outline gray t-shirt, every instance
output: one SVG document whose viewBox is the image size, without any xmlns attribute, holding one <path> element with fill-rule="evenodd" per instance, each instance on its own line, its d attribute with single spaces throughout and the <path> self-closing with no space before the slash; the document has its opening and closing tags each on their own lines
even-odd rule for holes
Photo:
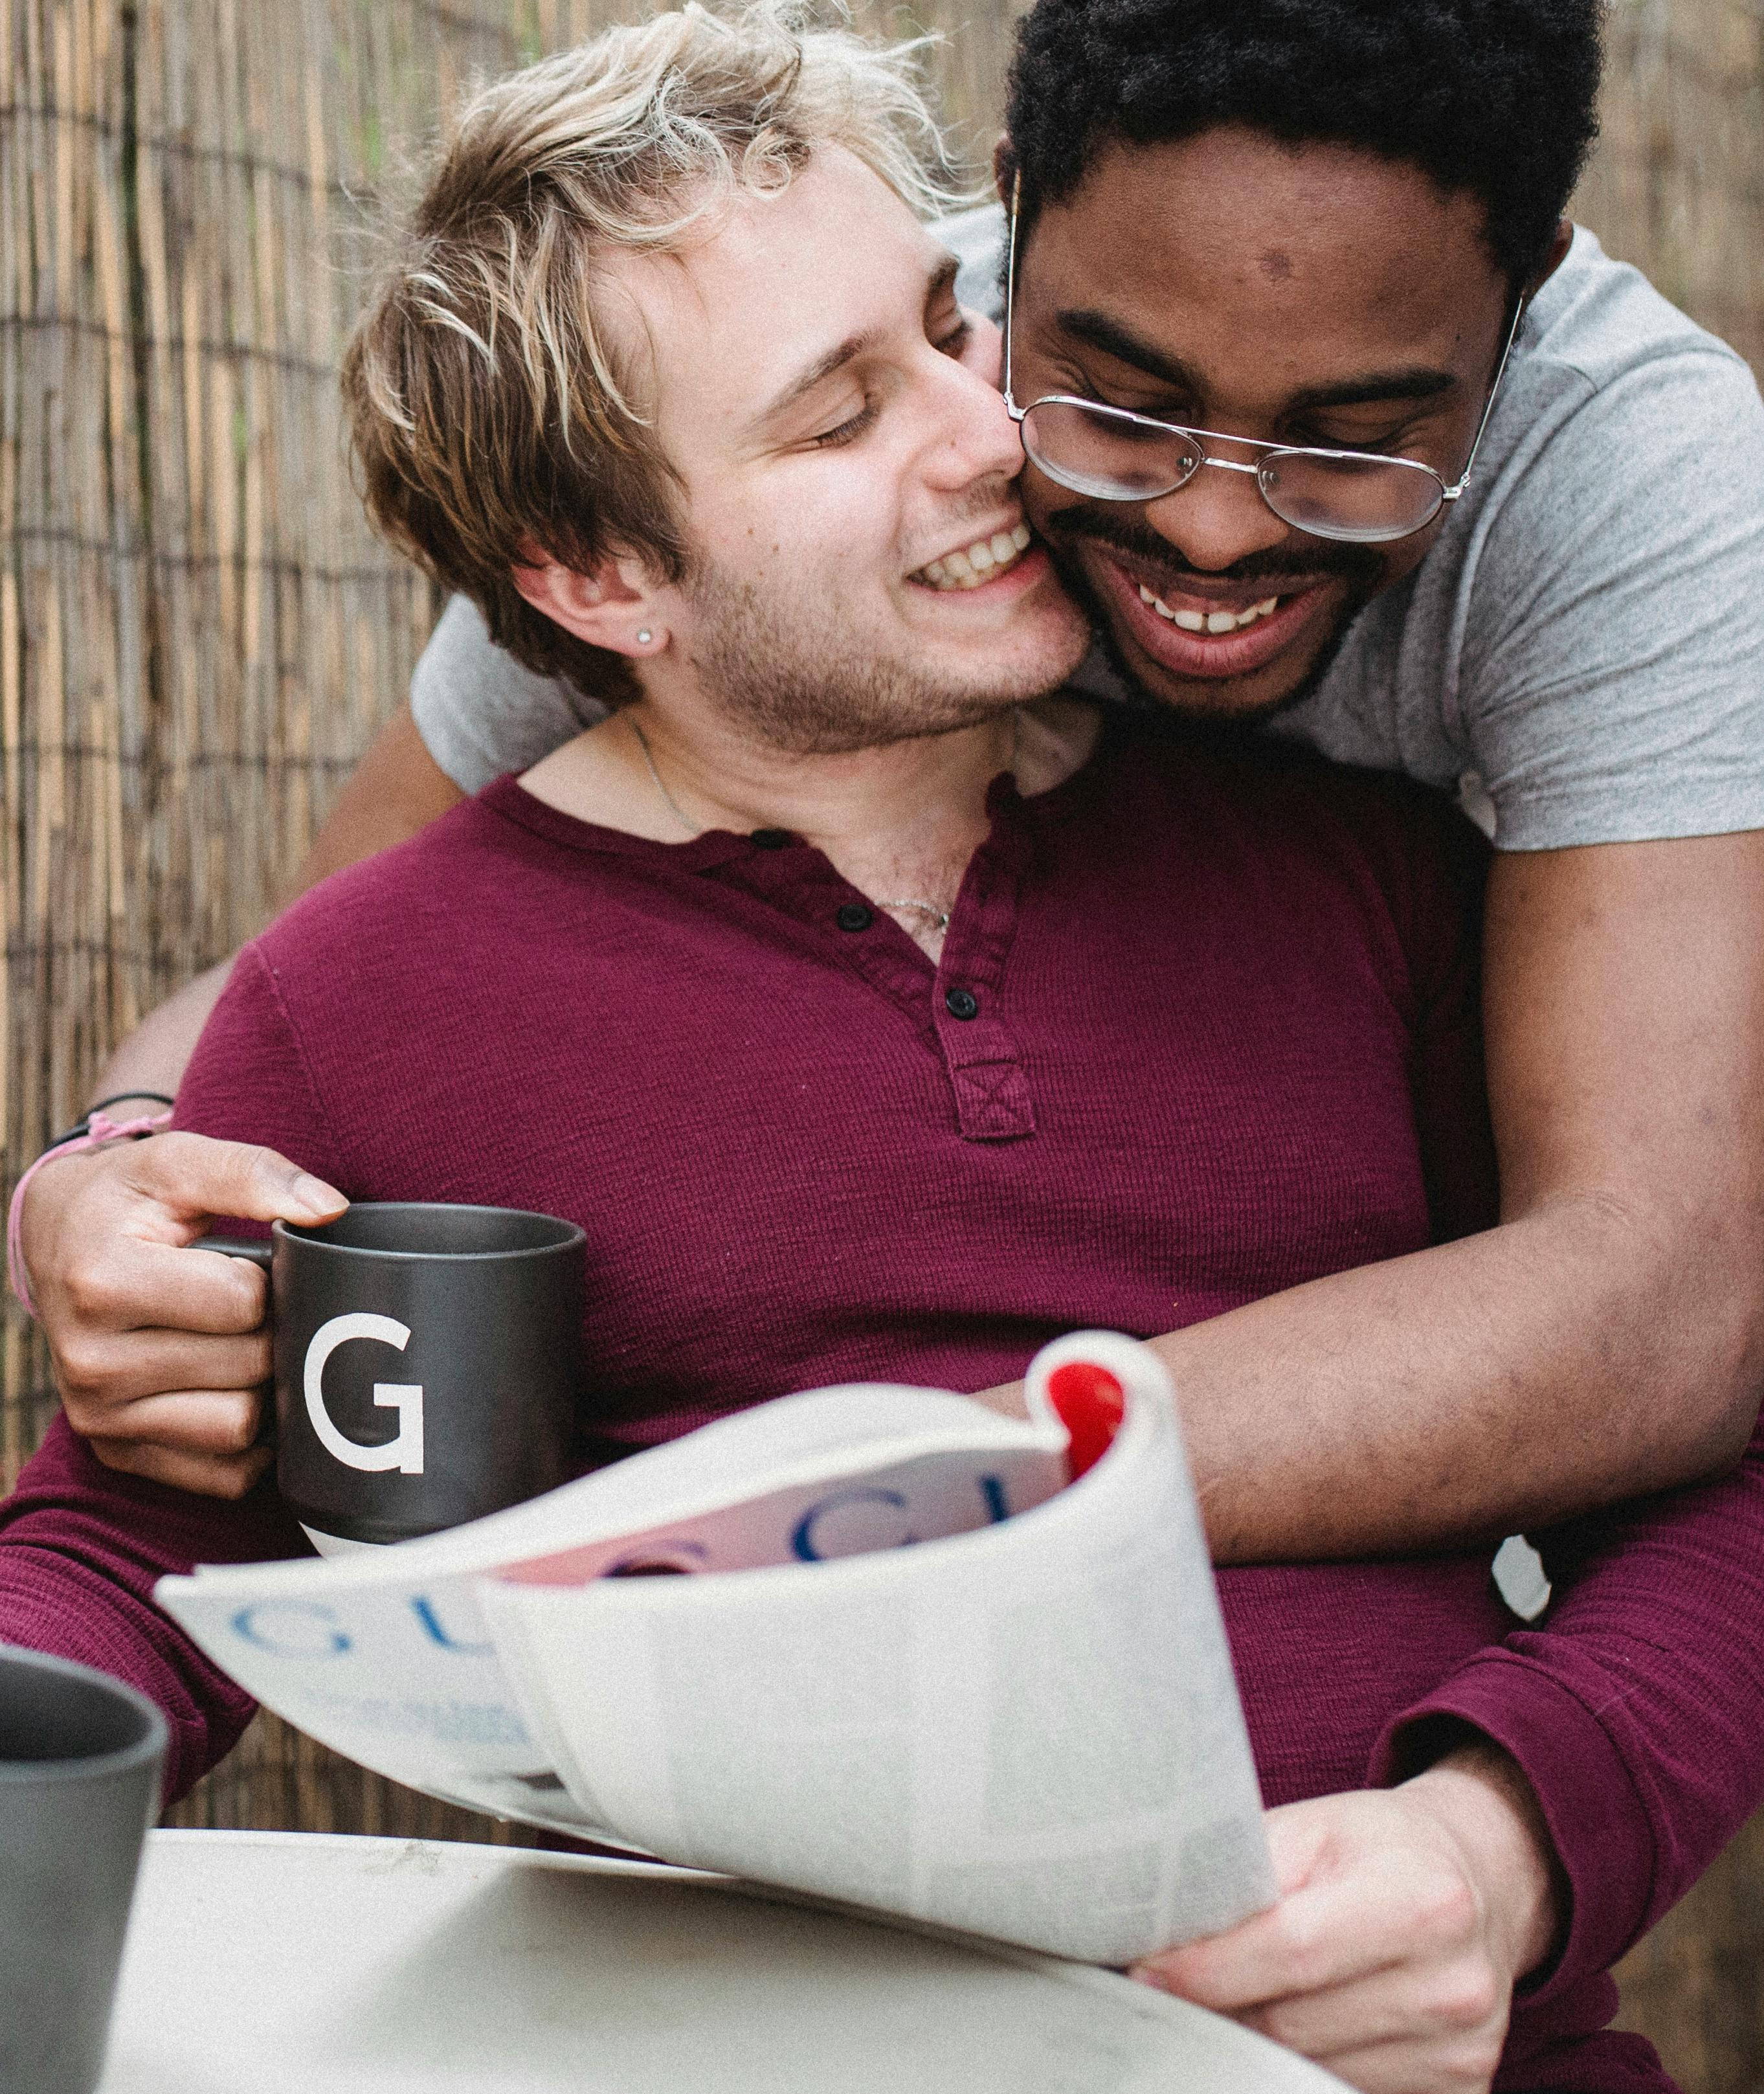
<svg viewBox="0 0 1764 2094">
<path fill-rule="evenodd" d="M 1320 689 L 1276 724 L 1340 761 L 1397 771 L 1491 802 L 1497 845 L 1515 850 L 1728 832 L 1764 826 L 1764 405 L 1746 364 L 1581 231 L 1528 315 L 1468 488 L 1419 568 L 1359 615 Z M 466 791 L 536 761 L 600 716 L 600 708 L 566 685 L 534 676 L 491 644 L 475 608 L 457 598 L 445 611 L 412 680 L 415 720 L 437 762 Z M 960 293 L 972 307 L 996 314 L 1002 212 L 990 206 L 947 221 L 939 229 L 964 263 Z M 1078 680 L 1100 694 L 1120 689 L 1099 655 Z"/>
</svg>

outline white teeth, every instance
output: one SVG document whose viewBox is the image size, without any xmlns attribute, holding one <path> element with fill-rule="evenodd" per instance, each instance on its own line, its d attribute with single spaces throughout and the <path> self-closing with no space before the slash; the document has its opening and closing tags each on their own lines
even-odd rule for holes
<svg viewBox="0 0 1764 2094">
<path fill-rule="evenodd" d="M 999 531 L 988 538 L 977 541 L 962 551 L 951 553 L 930 563 L 918 571 L 913 578 L 942 589 L 972 589 L 993 579 L 1015 565 L 1032 544 L 1032 534 L 1027 524 L 1021 522 L 1009 531 Z"/>
<path fill-rule="evenodd" d="M 1263 600 L 1239 613 L 1220 611 L 1205 615 L 1187 608 L 1173 610 L 1142 584 L 1138 584 L 1140 599 L 1159 615 L 1185 631 L 1221 635 L 1247 627 L 1279 608 L 1278 596 Z"/>
</svg>

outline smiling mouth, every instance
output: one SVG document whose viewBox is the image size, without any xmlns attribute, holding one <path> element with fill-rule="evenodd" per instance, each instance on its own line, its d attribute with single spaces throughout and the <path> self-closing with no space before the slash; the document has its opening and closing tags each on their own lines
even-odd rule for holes
<svg viewBox="0 0 1764 2094">
<path fill-rule="evenodd" d="M 1135 558 L 1129 563 L 1112 549 L 1103 549 L 1094 579 L 1106 599 L 1113 598 L 1121 628 L 1158 668 L 1177 676 L 1218 683 L 1264 671 L 1310 631 L 1336 577 L 1329 574 L 1282 579 L 1269 591 L 1268 579 L 1230 584 L 1222 577 L 1183 577 L 1168 582 Z"/>
<path fill-rule="evenodd" d="M 995 580 L 1016 567 L 1029 550 L 1033 541 L 1029 526 L 1020 520 L 1012 530 L 1000 530 L 964 548 L 943 555 L 910 574 L 908 580 L 936 591 L 971 590 Z"/>
<path fill-rule="evenodd" d="M 1238 611 L 1224 608 L 1204 613 L 1187 607 L 1173 609 L 1142 583 L 1136 585 L 1140 600 L 1161 618 L 1187 632 L 1221 636 L 1242 630 L 1276 613 L 1289 598 L 1276 595 L 1265 597 Z"/>
</svg>

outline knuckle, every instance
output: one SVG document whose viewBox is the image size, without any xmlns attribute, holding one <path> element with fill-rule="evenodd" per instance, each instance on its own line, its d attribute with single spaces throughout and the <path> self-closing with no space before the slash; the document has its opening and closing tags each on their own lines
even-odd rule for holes
<svg viewBox="0 0 1764 2094">
<path fill-rule="evenodd" d="M 1411 1918 L 1415 1933 L 1424 1943 L 1448 1943 L 1464 1940 L 1473 1934 L 1480 1917 L 1478 1901 L 1470 1885 L 1457 1872 L 1442 1870 L 1416 1892 Z"/>
<path fill-rule="evenodd" d="M 1456 2031 L 1479 2031 L 1495 2018 L 1503 2003 L 1503 1990 L 1488 1964 L 1478 1961 L 1453 1970 L 1433 1988 L 1434 2018 L 1446 2029 Z"/>
<path fill-rule="evenodd" d="M 257 1433 L 258 1420 L 258 1404 L 254 1396 L 247 1395 L 227 1400 L 215 1436 L 223 1455 L 236 1456 L 248 1453 L 252 1448 Z"/>
<path fill-rule="evenodd" d="M 93 1454 L 101 1464 L 115 1472 L 169 1481 L 172 1479 L 159 1475 L 152 1451 L 130 1440 L 94 1440 L 92 1444 Z"/>
<path fill-rule="evenodd" d="M 69 1397 L 83 1405 L 114 1401 L 108 1393 L 116 1366 L 115 1349 L 98 1335 L 76 1332 L 54 1347 L 55 1377 L 65 1399 Z"/>
<path fill-rule="evenodd" d="M 1484 2094 L 1499 2064 L 1502 2044 L 1497 2035 L 1476 2038 L 1454 2044 L 1438 2061 L 1438 2076 L 1443 2083 L 1452 2088 L 1470 2090 L 1470 2094 Z"/>
<path fill-rule="evenodd" d="M 99 1323 L 112 1321 L 119 1309 L 124 1291 L 113 1260 L 89 1255 L 73 1258 L 59 1275 L 59 1289 L 66 1306 L 74 1317 L 84 1322 Z"/>
</svg>

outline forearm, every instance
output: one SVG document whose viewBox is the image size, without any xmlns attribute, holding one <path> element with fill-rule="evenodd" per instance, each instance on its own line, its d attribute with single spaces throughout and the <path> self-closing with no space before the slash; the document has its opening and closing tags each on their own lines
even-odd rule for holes
<svg viewBox="0 0 1764 2094">
<path fill-rule="evenodd" d="M 197 976 L 150 1014 L 112 1054 L 92 1091 L 92 1100 L 143 1093 L 175 1097 L 197 1038 L 226 985 L 232 962 L 231 957 Z"/>
<path fill-rule="evenodd" d="M 462 794 L 430 757 L 405 706 L 389 721 L 349 783 L 279 901 L 283 907 L 330 874 L 410 837 L 457 802 Z M 195 1045 L 228 979 L 233 960 L 231 957 L 195 977 L 154 1010 L 116 1048 L 92 1093 L 93 1099 L 141 1091 L 175 1096 Z"/>
<path fill-rule="evenodd" d="M 1371 1770 L 1375 1781 L 1402 1775 L 1465 1723 L 1498 1743 L 1526 1773 L 1569 1885 L 1566 1942 L 1539 1997 L 1609 1966 L 1689 1888 L 1764 1797 L 1764 1651 L 1755 1629 L 1764 1612 L 1764 1427 L 1733 1475 L 1538 1537 L 1557 1594 L 1544 1622 L 1475 1657 L 1389 1727 Z"/>
<path fill-rule="evenodd" d="M 1757 1274 L 1726 1275 L 1723 1260 L 1687 1235 L 1670 1240 L 1609 1202 L 1562 1200 L 1471 1237 L 1314 1282 L 1155 1341 L 1173 1374 L 1216 1559 L 1224 1563 L 1412 1552 L 1548 1525 L 1589 1508 L 1688 1481 L 1732 1462 L 1744 1445 L 1747 1407 L 1756 1413 Z"/>
</svg>

